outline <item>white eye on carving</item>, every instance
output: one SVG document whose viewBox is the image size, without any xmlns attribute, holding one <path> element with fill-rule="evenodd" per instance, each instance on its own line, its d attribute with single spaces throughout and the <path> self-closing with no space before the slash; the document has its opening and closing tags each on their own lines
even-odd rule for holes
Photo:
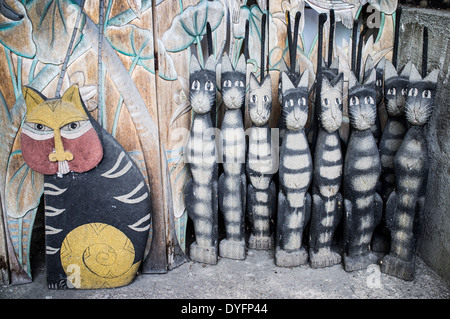
<svg viewBox="0 0 450 319">
<path fill-rule="evenodd" d="M 263 100 L 264 102 L 268 102 L 269 101 L 269 97 L 266 95 L 264 95 Z"/>
<path fill-rule="evenodd" d="M 382 80 L 381 79 L 377 79 L 376 82 L 376 86 L 382 86 Z"/>
<path fill-rule="evenodd" d="M 373 97 L 369 96 L 367 97 L 365 97 L 365 104 L 374 104 L 374 100 Z"/>
<path fill-rule="evenodd" d="M 72 122 L 62 127 L 61 130 L 68 131 L 72 131 L 76 130 L 81 127 L 81 122 L 79 121 L 74 121 L 76 122 Z"/>
<path fill-rule="evenodd" d="M 336 105 L 340 106 L 341 105 L 341 101 L 340 98 L 336 98 L 335 102 L 336 104 Z"/>
<path fill-rule="evenodd" d="M 294 105 L 294 101 L 291 99 L 287 101 L 286 100 L 285 107 L 292 107 Z"/>
<path fill-rule="evenodd" d="M 196 91 L 200 89 L 200 82 L 198 80 L 194 80 L 192 83 L 191 88 L 192 90 L 196 90 Z"/>
<path fill-rule="evenodd" d="M 239 81 L 239 85 L 240 87 L 244 87 L 244 85 L 243 81 Z"/>
<path fill-rule="evenodd" d="M 232 84 L 230 80 L 225 80 L 223 86 L 226 87 L 231 87 L 231 83 Z"/>
<path fill-rule="evenodd" d="M 213 83 L 212 82 L 208 80 L 205 84 L 205 90 L 208 91 L 213 91 L 214 87 Z"/>
<path fill-rule="evenodd" d="M 45 131 L 52 131 L 52 129 L 45 125 L 38 123 L 28 123 L 32 128 L 38 131 L 44 132 Z"/>
<path fill-rule="evenodd" d="M 252 95 L 250 99 L 250 102 L 255 103 L 257 102 L 257 96 L 256 95 Z"/>
<path fill-rule="evenodd" d="M 411 88 L 409 91 L 408 96 L 412 96 L 413 97 L 417 96 L 418 92 L 418 89 L 416 88 Z"/>
<path fill-rule="evenodd" d="M 359 98 L 355 96 L 353 96 L 352 98 L 351 96 L 350 102 L 350 106 L 357 105 L 359 105 Z"/>
<path fill-rule="evenodd" d="M 406 88 L 403 88 L 402 91 L 402 95 L 405 96 L 407 95 L 408 91 Z"/>
<path fill-rule="evenodd" d="M 325 98 L 324 101 L 324 105 L 328 106 L 329 102 L 328 98 Z"/>
<path fill-rule="evenodd" d="M 390 88 L 389 88 L 387 92 L 387 94 L 391 95 L 395 95 L 396 93 L 396 88 L 394 87 Z"/>
<path fill-rule="evenodd" d="M 300 105 L 304 105 L 305 107 L 306 103 L 306 100 L 303 96 L 300 100 L 299 98 L 299 103 Z"/>
<path fill-rule="evenodd" d="M 422 97 L 425 98 L 431 98 L 431 91 L 429 90 L 424 90 L 422 94 Z"/>
</svg>

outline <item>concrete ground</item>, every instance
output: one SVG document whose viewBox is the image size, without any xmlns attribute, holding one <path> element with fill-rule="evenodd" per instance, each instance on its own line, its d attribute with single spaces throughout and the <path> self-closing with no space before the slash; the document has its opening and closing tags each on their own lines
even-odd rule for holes
<svg viewBox="0 0 450 319">
<path fill-rule="evenodd" d="M 46 285 L 44 256 L 42 252 L 31 259 L 34 270 L 33 283 L 14 286 L 0 287 L 0 299 L 189 299 L 184 303 L 208 299 L 286 299 L 450 299 L 450 287 L 418 257 L 417 259 L 416 280 L 409 282 L 381 273 L 376 265 L 369 266 L 368 269 L 352 272 L 346 272 L 341 265 L 320 269 L 313 269 L 308 265 L 291 268 L 281 268 L 274 265 L 273 258 L 273 251 L 265 251 L 249 250 L 246 260 L 240 261 L 220 258 L 217 265 L 208 265 L 190 261 L 164 274 L 139 274 L 131 284 L 122 288 L 94 290 L 49 290 Z"/>
</svg>

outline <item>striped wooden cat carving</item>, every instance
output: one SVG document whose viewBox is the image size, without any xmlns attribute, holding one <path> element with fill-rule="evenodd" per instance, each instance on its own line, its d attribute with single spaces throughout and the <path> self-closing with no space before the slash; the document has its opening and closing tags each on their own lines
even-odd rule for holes
<svg viewBox="0 0 450 319">
<path fill-rule="evenodd" d="M 143 259 L 151 221 L 151 205 L 149 191 L 142 173 L 122 146 L 93 119 L 83 104 L 77 86 L 71 86 L 60 99 L 47 99 L 33 88 L 23 87 L 23 94 L 27 107 L 27 114 L 21 132 L 21 144 L 24 161 L 34 170 L 44 174 L 46 265 L 48 287 L 56 289 L 73 288 L 87 289 L 119 287 L 131 283 Z"/>
<path fill-rule="evenodd" d="M 344 250 L 344 266 L 346 271 L 364 269 L 369 265 L 377 262 L 377 256 L 371 251 L 370 246 L 374 229 L 379 224 L 382 213 L 382 201 L 375 189 L 380 176 L 381 170 L 380 158 L 377 146 L 370 127 L 375 123 L 376 113 L 375 69 L 365 81 L 360 85 L 352 73 L 349 82 L 349 116 L 352 129 L 344 162 L 344 235 L 345 239 Z"/>
<path fill-rule="evenodd" d="M 185 189 L 185 199 L 188 216 L 194 221 L 195 241 L 190 247 L 190 259 L 196 261 L 216 265 L 218 256 L 218 166 L 217 162 L 215 133 L 213 129 L 210 112 L 215 102 L 216 92 L 216 63 L 213 54 L 208 58 L 203 69 L 200 65 L 196 57 L 192 54 L 190 65 L 190 101 L 193 112 L 193 118 L 190 135 L 185 150 L 186 158 L 192 177 L 187 183 Z"/>
<path fill-rule="evenodd" d="M 322 83 L 320 113 L 320 125 L 314 157 L 314 172 L 312 194 L 312 211 L 309 240 L 309 250 L 310 264 L 312 268 L 317 268 L 331 266 L 341 262 L 341 256 L 336 252 L 332 250 L 332 244 L 335 231 L 342 217 L 343 205 L 343 198 L 340 190 L 342 179 L 343 155 L 341 149 L 341 143 L 339 133 L 339 129 L 342 122 L 342 111 L 343 79 L 342 74 L 338 74 L 330 81 L 324 76 Z"/>
<path fill-rule="evenodd" d="M 226 53 L 222 59 L 222 76 L 221 83 L 223 101 L 226 108 L 221 128 L 223 145 L 223 172 L 219 179 L 219 208 L 224 217 L 225 225 L 226 238 L 220 242 L 219 253 L 221 257 L 236 259 L 245 259 L 246 254 L 245 233 L 245 223 L 246 191 L 247 185 L 245 173 L 245 153 L 246 149 L 244 125 L 242 114 L 242 108 L 245 102 L 246 80 L 246 59 L 242 54 L 235 69 L 232 65 Z"/>
<path fill-rule="evenodd" d="M 308 252 L 302 245 L 304 228 L 309 221 L 311 206 L 311 197 L 308 191 L 312 178 L 313 171 L 311 154 L 304 128 L 308 118 L 308 72 L 307 69 L 302 75 L 298 84 L 295 87 L 286 73 L 282 72 L 282 111 L 286 129 L 281 148 L 280 155 L 279 178 L 278 208 L 277 215 L 275 263 L 278 266 L 288 267 L 297 266 L 307 263 L 308 259 Z"/>
<path fill-rule="evenodd" d="M 415 276 L 415 259 L 417 233 L 423 213 L 426 187 L 428 178 L 429 164 L 429 157 L 427 139 L 424 129 L 432 114 L 434 107 L 439 70 L 435 69 L 423 78 L 413 65 L 410 76 L 405 104 L 405 115 L 410 126 L 396 154 L 394 161 L 394 166 L 396 178 L 395 189 L 390 195 L 386 205 L 386 223 L 390 232 L 391 242 L 389 254 L 383 258 L 380 271 L 406 280 L 413 280 Z"/>
<path fill-rule="evenodd" d="M 250 130 L 246 163 L 246 173 L 248 178 L 247 195 L 247 212 L 251 225 L 251 231 L 248 246 L 253 249 L 273 249 L 274 245 L 274 240 L 273 236 L 274 228 L 274 219 L 276 212 L 276 187 L 272 177 L 276 171 L 274 168 L 275 158 L 272 147 L 272 139 L 271 130 L 268 124 L 272 107 L 271 82 L 270 74 L 266 75 L 260 83 L 252 72 L 250 75 L 248 111 L 252 122 L 252 126 Z"/>
</svg>

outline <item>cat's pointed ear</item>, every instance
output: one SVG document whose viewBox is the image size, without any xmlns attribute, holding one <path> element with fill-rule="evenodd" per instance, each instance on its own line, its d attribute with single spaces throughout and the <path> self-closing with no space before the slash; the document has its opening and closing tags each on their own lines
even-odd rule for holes
<svg viewBox="0 0 450 319">
<path fill-rule="evenodd" d="M 402 69 L 400 76 L 407 78 L 408 78 L 411 72 L 413 63 L 411 62 L 413 61 L 409 60 Z"/>
<path fill-rule="evenodd" d="M 322 77 L 322 92 L 326 92 L 327 90 L 332 89 L 332 86 L 330 82 L 327 77 L 323 76 L 325 77 Z"/>
<path fill-rule="evenodd" d="M 366 59 L 364 65 L 364 72 L 366 73 L 370 70 L 374 68 L 374 62 L 372 56 L 369 54 Z"/>
<path fill-rule="evenodd" d="M 349 84 L 349 89 L 350 89 L 354 87 L 359 85 L 359 83 L 357 79 L 352 71 L 350 71 L 349 76 L 348 82 Z"/>
<path fill-rule="evenodd" d="M 301 76 L 300 80 L 297 86 L 299 89 L 300 87 L 307 88 L 308 90 L 309 80 L 309 71 L 310 70 L 306 69 L 305 70 Z"/>
<path fill-rule="evenodd" d="M 280 68 L 279 72 L 281 73 L 289 71 L 289 68 L 286 63 L 284 59 L 282 58 L 280 62 Z"/>
<path fill-rule="evenodd" d="M 221 70 L 222 74 L 226 73 L 234 71 L 233 70 L 233 68 L 231 62 L 226 52 L 222 58 Z"/>
<path fill-rule="evenodd" d="M 344 76 L 343 72 L 341 72 L 332 80 L 331 85 L 335 88 L 341 91 L 342 93 L 343 89 Z"/>
<path fill-rule="evenodd" d="M 336 57 L 332 62 L 329 68 L 329 69 L 334 70 L 339 70 L 339 57 Z"/>
<path fill-rule="evenodd" d="M 71 103 L 79 110 L 83 113 L 85 113 L 85 108 L 84 110 L 82 99 L 81 101 L 81 96 L 79 92 L 79 86 L 75 84 L 70 87 L 65 92 L 61 98 L 62 101 L 65 101 Z"/>
<path fill-rule="evenodd" d="M 282 76 L 282 94 L 285 95 L 289 90 L 294 89 L 294 86 L 292 82 L 286 72 L 283 72 L 281 76 Z"/>
<path fill-rule="evenodd" d="M 32 111 L 35 107 L 42 103 L 46 100 L 44 96 L 39 92 L 32 88 L 27 86 L 23 86 L 22 89 L 23 96 L 26 104 L 27 109 L 27 113 L 28 112 Z"/>
<path fill-rule="evenodd" d="M 375 68 L 378 70 L 384 71 L 386 59 L 384 56 L 376 65 Z"/>
<path fill-rule="evenodd" d="M 436 84 L 438 80 L 439 73 L 439 69 L 436 68 L 427 75 L 423 80 L 429 82 Z"/>
<path fill-rule="evenodd" d="M 197 58 L 193 53 L 191 56 L 190 63 L 190 67 L 189 71 L 191 75 L 192 74 L 196 72 L 201 70 L 202 69 L 199 62 Z"/>
<path fill-rule="evenodd" d="M 235 70 L 240 73 L 246 74 L 247 72 L 247 62 L 244 54 L 241 54 L 240 58 L 239 59 Z"/>
<path fill-rule="evenodd" d="M 271 92 L 272 86 L 271 82 L 271 78 L 270 74 L 267 74 L 264 78 L 262 82 L 261 87 L 267 91 L 267 92 Z"/>
<path fill-rule="evenodd" d="M 367 86 L 371 86 L 375 87 L 376 83 L 376 70 L 374 69 L 372 69 L 367 77 L 365 77 L 364 81 L 364 85 Z"/>
<path fill-rule="evenodd" d="M 384 75 L 385 81 L 390 79 L 393 78 L 397 77 L 398 75 L 397 71 L 393 64 L 388 60 L 386 60 L 385 65 L 384 71 Z"/>
<path fill-rule="evenodd" d="M 250 88 L 253 89 L 259 87 L 259 82 L 254 73 L 252 71 L 250 74 Z"/>
<path fill-rule="evenodd" d="M 214 72 L 215 74 L 216 68 L 216 60 L 214 56 L 215 55 L 210 55 L 205 64 L 205 65 L 204 69 L 210 71 Z"/>
<path fill-rule="evenodd" d="M 422 79 L 421 75 L 419 73 L 416 68 L 414 64 L 411 67 L 411 71 L 409 76 L 409 80 L 410 82 L 414 82 L 421 81 Z"/>
</svg>

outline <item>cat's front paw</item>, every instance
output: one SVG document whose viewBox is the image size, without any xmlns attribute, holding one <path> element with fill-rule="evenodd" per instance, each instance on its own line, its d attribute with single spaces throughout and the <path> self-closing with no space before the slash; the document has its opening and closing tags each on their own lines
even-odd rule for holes
<svg viewBox="0 0 450 319">
<path fill-rule="evenodd" d="M 240 241 L 230 240 L 225 239 L 220 242 L 219 249 L 219 253 L 221 257 L 226 258 L 240 260 L 244 260 L 246 257 L 246 247 L 245 242 L 244 240 Z"/>
<path fill-rule="evenodd" d="M 195 242 L 191 244 L 190 249 L 190 259 L 194 261 L 203 263 L 212 264 L 214 265 L 217 264 L 218 258 L 217 250 L 215 246 L 208 247 L 204 247 L 200 246 Z"/>
<path fill-rule="evenodd" d="M 270 250 L 274 248 L 274 240 L 273 236 L 256 236 L 252 234 L 250 237 L 248 245 L 250 249 L 263 250 Z"/>
<path fill-rule="evenodd" d="M 409 261 L 405 261 L 391 255 L 386 255 L 380 263 L 381 267 L 380 269 L 382 273 L 388 274 L 407 281 L 412 281 L 415 277 L 415 260 Z"/>
<path fill-rule="evenodd" d="M 321 268 L 328 267 L 341 263 L 342 257 L 341 259 L 341 255 L 336 252 L 332 251 L 328 248 L 327 249 L 323 248 L 325 249 L 321 249 L 316 253 L 310 250 L 310 266 L 313 268 Z"/>
<path fill-rule="evenodd" d="M 371 252 L 363 254 L 354 256 L 349 256 L 346 254 L 344 254 L 344 268 L 347 272 L 359 270 L 366 269 L 369 265 L 378 263 L 378 256 Z"/>
<path fill-rule="evenodd" d="M 284 250 L 279 247 L 276 248 L 275 257 L 275 264 L 280 267 L 294 267 L 306 264 L 308 261 L 308 254 L 306 250 L 307 249 L 301 248 L 300 249 L 293 251 L 288 251 Z"/>
</svg>

